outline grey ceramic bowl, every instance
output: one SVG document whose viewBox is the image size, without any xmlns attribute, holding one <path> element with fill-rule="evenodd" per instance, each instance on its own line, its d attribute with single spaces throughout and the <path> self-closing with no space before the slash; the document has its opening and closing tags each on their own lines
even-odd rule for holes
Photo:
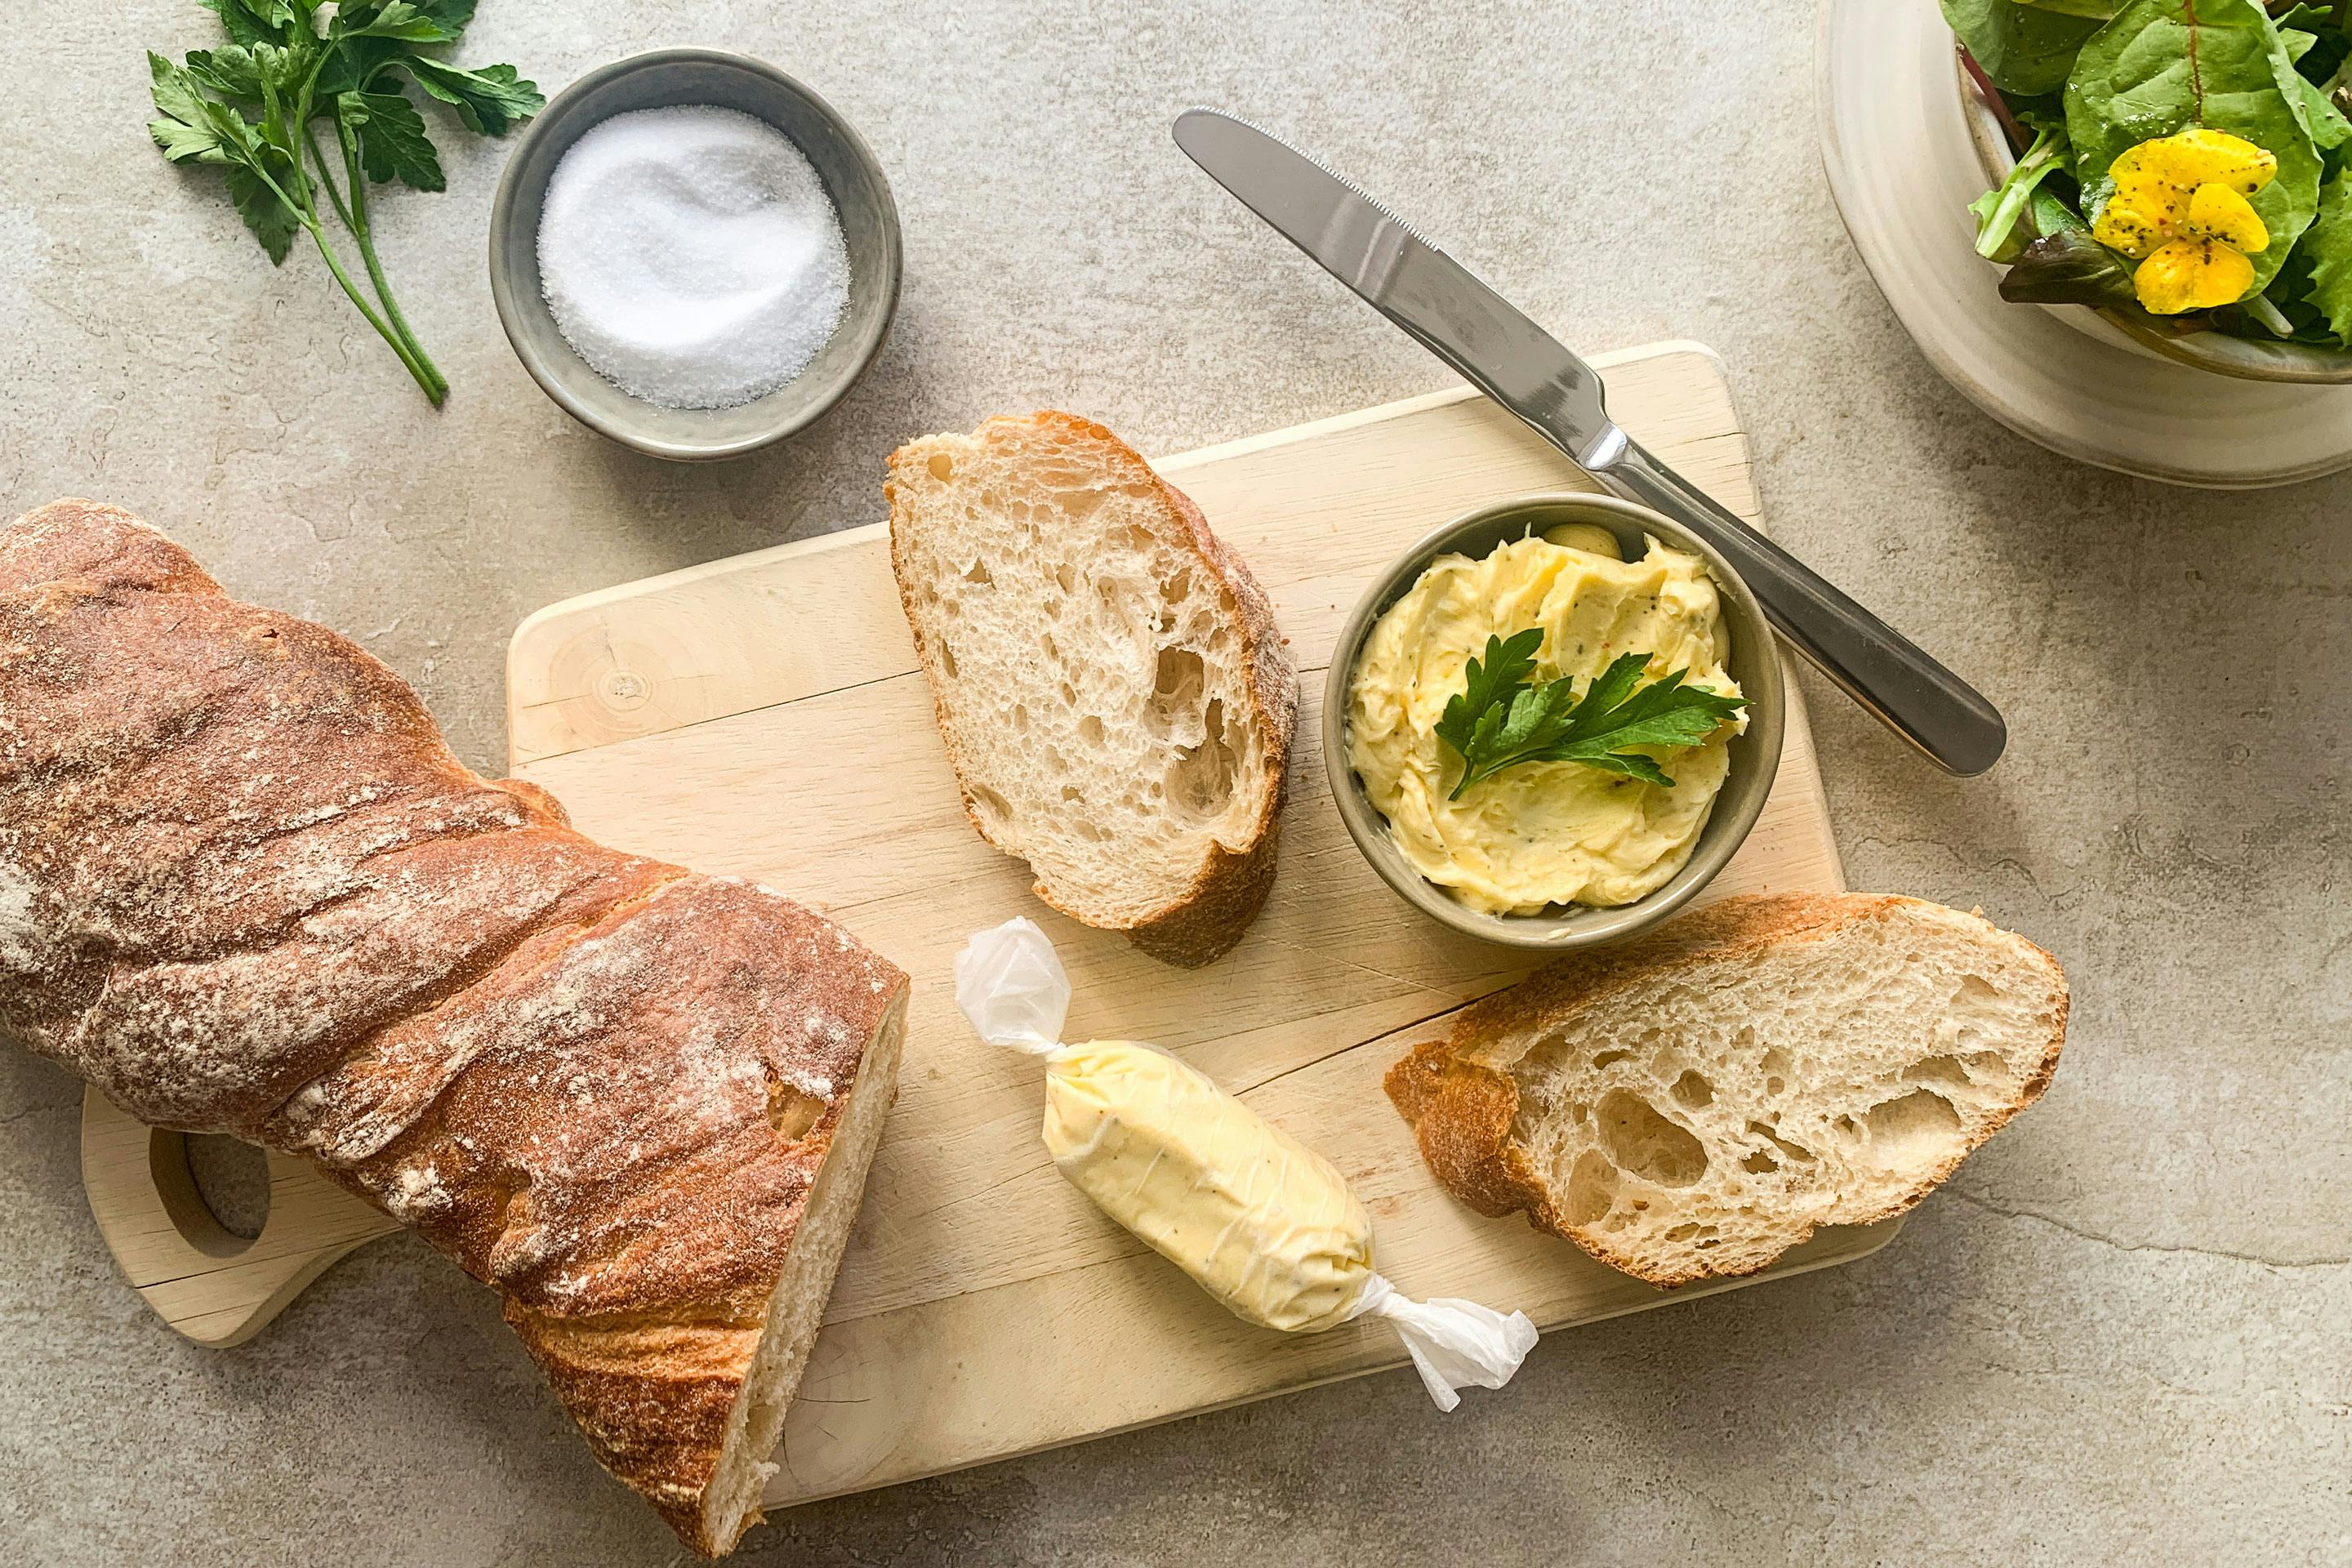
<svg viewBox="0 0 2352 1568">
<path fill-rule="evenodd" d="M 1565 952 L 1615 942 L 1651 928 L 1685 906 L 1729 860 L 1754 826 L 1775 780 L 1785 725 L 1785 689 L 1780 655 L 1760 606 L 1747 585 L 1714 549 L 1679 524 L 1648 509 L 1615 498 L 1565 492 L 1519 496 L 1480 508 L 1438 528 L 1401 556 L 1361 598 L 1341 628 L 1327 679 L 1321 732 L 1327 772 L 1343 822 L 1358 847 L 1390 888 L 1432 918 L 1470 936 L 1524 948 Z M 1534 916 L 1495 916 L 1472 910 L 1419 875 L 1403 857 L 1349 762 L 1346 729 L 1349 688 L 1363 643 L 1379 616 L 1403 595 L 1434 559 L 1449 552 L 1482 557 L 1501 543 L 1567 523 L 1594 523 L 1610 530 L 1629 560 L 1644 553 L 1644 534 L 1701 558 L 1717 587 L 1731 648 L 1726 667 L 1750 700 L 1748 730 L 1730 742 L 1727 776 L 1690 857 L 1672 879 L 1640 901 L 1612 908 L 1563 907 Z"/>
<path fill-rule="evenodd" d="M 896 310 L 902 268 L 900 230 L 895 203 L 882 169 L 863 139 L 823 99 L 782 71 L 750 57 L 703 48 L 671 48 L 629 57 L 588 73 L 561 93 L 526 127 L 499 183 L 490 225 L 490 272 L 495 308 L 523 366 L 555 402 L 590 428 L 640 451 L 677 461 L 737 457 L 786 437 L 811 424 L 834 405 L 877 353 Z M 839 213 L 851 271 L 850 300 L 838 329 L 800 376 L 767 395 L 738 406 L 710 410 L 671 410 L 629 396 L 581 359 L 559 331 L 542 295 L 535 246 L 546 185 L 562 155 L 592 126 L 619 112 L 680 104 L 712 104 L 750 113 L 783 132 L 807 155 Z"/>
</svg>

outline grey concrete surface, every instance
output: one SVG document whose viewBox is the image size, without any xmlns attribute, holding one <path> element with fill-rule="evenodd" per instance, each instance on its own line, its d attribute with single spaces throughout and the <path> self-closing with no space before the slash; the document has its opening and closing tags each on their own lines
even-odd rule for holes
<svg viewBox="0 0 2352 1568">
<path fill-rule="evenodd" d="M 194 0 L 34 1 L 0 63 L 9 131 L 0 205 L 0 507 L 87 492 L 173 529 L 236 591 L 339 626 L 413 679 L 470 761 L 499 757 L 503 642 L 523 613 L 574 592 L 876 518 L 880 459 L 904 436 L 1047 404 L 1094 413 L 1149 449 L 1176 450 L 1437 387 L 1446 376 L 1210 186 L 1168 142 L 1167 120 L 1194 100 L 1236 107 L 1324 151 L 1588 349 L 1693 335 L 1727 355 L 1778 534 L 1980 682 L 2011 713 L 2015 750 L 1988 779 L 1940 779 L 1818 683 L 1809 686 L 1836 823 L 1855 885 L 1981 906 L 2060 954 L 2075 981 L 2074 1030 L 2053 1089 L 1866 1262 L 1550 1338 L 1512 1387 L 1439 1420 L 1408 1374 L 1385 1376 L 787 1515 L 749 1540 L 746 1563 L 2352 1563 L 2352 477 L 2264 495 L 2201 496 L 2073 467 L 2009 435 L 1937 381 L 1874 291 L 1832 211 L 1815 150 L 1807 7 L 1655 1 L 1024 5 L 485 3 L 467 58 L 511 59 L 549 88 L 623 52 L 689 41 L 751 50 L 809 79 L 863 127 L 892 174 L 907 223 L 905 308 L 880 364 L 830 419 L 779 452 L 700 470 L 640 460 L 566 423 L 514 363 L 489 307 L 484 225 L 503 146 L 452 141 L 449 192 L 382 200 L 383 253 L 456 392 L 436 416 L 306 255 L 273 275 L 207 177 L 169 171 L 145 143 L 142 49 L 213 41 Z M 678 1559 L 668 1533 L 597 1470 L 478 1289 L 404 1237 L 341 1264 L 252 1345 L 200 1351 L 152 1320 L 113 1272 L 77 1185 L 77 1085 L 14 1051 L 0 1065 L 0 1557 L 43 1563 L 627 1564 Z"/>
</svg>

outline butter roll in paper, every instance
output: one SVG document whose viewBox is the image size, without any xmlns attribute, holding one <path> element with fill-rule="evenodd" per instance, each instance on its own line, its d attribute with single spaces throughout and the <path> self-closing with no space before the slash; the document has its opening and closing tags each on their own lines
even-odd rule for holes
<svg viewBox="0 0 2352 1568">
<path fill-rule="evenodd" d="M 1061 1041 L 1072 987 L 1051 942 L 1033 921 L 1019 918 L 973 936 L 956 959 L 956 1003 L 983 1039 L 1045 1058 L 1045 1144 L 1061 1173 L 1101 1209 L 1192 1277 L 1235 1315 L 1264 1327 L 1292 1332 L 1321 1331 L 1367 1314 L 1391 1321 L 1439 1407 L 1454 1409 L 1462 1386 L 1501 1387 L 1538 1340 L 1531 1320 L 1456 1299 L 1407 1300 L 1371 1268 L 1371 1220 L 1334 1167 L 1185 1064 L 1150 1046 L 1122 1040 Z"/>
</svg>

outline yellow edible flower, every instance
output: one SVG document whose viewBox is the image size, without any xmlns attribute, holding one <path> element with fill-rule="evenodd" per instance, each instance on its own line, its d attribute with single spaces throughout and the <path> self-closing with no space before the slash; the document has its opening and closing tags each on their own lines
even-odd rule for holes
<svg viewBox="0 0 2352 1568">
<path fill-rule="evenodd" d="M 2134 145 L 2109 168 L 2116 188 L 2093 227 L 2094 238 L 2141 263 L 2133 276 L 2139 302 L 2153 314 L 2176 314 L 2231 304 L 2252 291 L 2255 274 L 2248 255 L 2267 250 L 2271 237 L 2248 200 L 2276 175 L 2276 158 L 2264 148 L 2227 132 L 2196 128 Z"/>
</svg>

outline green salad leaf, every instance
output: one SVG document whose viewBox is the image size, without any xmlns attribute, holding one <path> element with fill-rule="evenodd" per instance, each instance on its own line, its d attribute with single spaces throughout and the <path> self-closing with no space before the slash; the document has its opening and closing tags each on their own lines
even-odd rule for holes
<svg viewBox="0 0 2352 1568">
<path fill-rule="evenodd" d="M 2346 31 L 2347 5 L 2342 0 L 2331 0 L 2330 5 L 2296 4 L 2273 20 L 2284 41 L 2298 34 L 2312 40 L 2293 56 L 2295 68 L 2322 100 L 2331 100 L 2334 90 L 2342 85 L 2338 76 L 2352 55 L 2352 35 Z"/>
<path fill-rule="evenodd" d="M 2299 3 L 2271 21 L 2282 51 L 2293 69 L 2291 79 L 2282 79 L 2289 89 L 2300 121 L 2324 155 L 2352 142 L 2352 123 L 2330 94 L 2337 73 L 2352 52 L 2352 37 L 2347 37 L 2333 5 L 2316 7 Z"/>
<path fill-rule="evenodd" d="M 2331 152 L 2352 141 L 2352 123 L 2326 90 L 2298 72 L 2293 76 L 2293 96 L 2298 118 L 2321 153 Z"/>
<path fill-rule="evenodd" d="M 1979 196 L 1969 208 L 1979 220 L 1976 245 L 1979 255 L 1999 261 L 2014 261 L 2032 236 L 2019 232 L 2039 186 L 2049 177 L 2070 170 L 2070 142 L 2063 127 L 2045 127 L 2039 132 L 2033 143 L 2000 185 Z"/>
<path fill-rule="evenodd" d="M 2101 18 L 2047 5 L 2019 5 L 2018 0 L 1938 0 L 1946 21 L 1991 82 L 2003 92 L 2030 95 L 2057 91 L 2064 83 L 2080 47 L 2101 26 Z"/>
<path fill-rule="evenodd" d="M 1578 697 L 1572 677 L 1538 683 L 1531 679 L 1545 632 L 1538 626 L 1505 638 L 1490 635 L 1483 658 L 1472 658 L 1465 668 L 1465 689 L 1450 700 L 1434 731 L 1464 760 L 1463 773 L 1448 798 L 1458 799 L 1467 789 L 1507 768 L 1534 762 L 1569 762 L 1669 787 L 1674 783 L 1654 759 L 1630 747 L 1682 748 L 1704 741 L 1747 705 L 1747 700 L 1685 684 L 1688 669 L 1676 670 L 1645 686 L 1639 683 L 1651 656 L 1633 652 L 1617 657 Z"/>
<path fill-rule="evenodd" d="M 2046 189 L 2037 190 L 2029 210 L 2038 237 L 2026 246 L 2000 285 L 2000 297 L 2013 303 L 2076 304 L 2112 308 L 2136 305 L 2137 294 L 2131 270 L 2122 258 L 2094 239 L 2080 215 Z"/>
<path fill-rule="evenodd" d="M 2309 286 L 2304 298 L 2326 321 L 2336 335 L 2352 342 L 2352 170 L 2338 173 L 2322 193 L 2318 215 L 2307 233 L 2301 250 L 2310 270 Z"/>
<path fill-rule="evenodd" d="M 2037 134 L 2045 130 L 2064 131 L 2065 118 L 2063 91 L 2035 96 L 2004 95 L 2011 117 L 2023 131 Z"/>
<path fill-rule="evenodd" d="M 2245 324 L 2259 329 L 2261 334 L 2308 344 L 2340 347 L 2340 339 L 2315 298 L 2315 261 L 2336 250 L 2344 239 L 2340 234 L 2331 238 L 2321 224 L 2328 218 L 2329 199 L 2326 187 L 2323 187 L 2320 215 L 2269 288 L 2246 304 L 2244 324 L 2231 320 L 2231 311 L 2218 312 L 2216 325 L 2226 331 L 2238 331 Z"/>
<path fill-rule="evenodd" d="M 2322 164 L 2297 75 L 2265 10 L 2252 0 L 2132 0 L 2084 44 L 2066 81 L 2065 100 L 2084 218 L 2095 221 L 2115 189 L 2109 168 L 2126 150 L 2141 142 L 2198 125 L 2235 134 L 2271 152 L 2278 163 L 2277 175 L 2248 199 L 2270 233 L 2269 247 L 2251 256 L 2256 292 L 2272 280 L 2316 211 Z"/>
<path fill-rule="evenodd" d="M 2279 305 L 2265 293 L 2257 292 L 2245 298 L 2231 308 L 2242 312 L 2264 332 L 2282 339 L 2292 337 L 2295 331 L 2294 325 Z"/>
</svg>

